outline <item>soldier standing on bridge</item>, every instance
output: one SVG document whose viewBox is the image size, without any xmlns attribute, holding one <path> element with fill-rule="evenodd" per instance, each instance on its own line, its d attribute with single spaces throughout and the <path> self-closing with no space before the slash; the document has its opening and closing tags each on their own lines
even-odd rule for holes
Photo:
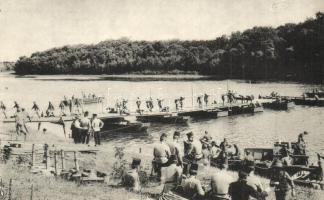
<svg viewBox="0 0 324 200">
<path fill-rule="evenodd" d="M 201 109 L 202 106 L 202 98 L 201 100 L 202 96 L 198 96 L 197 99 L 198 104 Z"/>
<path fill-rule="evenodd" d="M 34 111 L 38 118 L 40 118 L 40 113 L 39 115 L 40 110 L 39 107 L 35 101 L 33 103 L 32 110 Z"/>
<path fill-rule="evenodd" d="M 137 104 L 137 108 L 140 112 L 141 107 L 140 109 L 141 105 L 141 101 L 139 97 L 137 97 L 136 106 Z"/>
<path fill-rule="evenodd" d="M 180 109 L 183 109 L 183 102 L 185 98 L 181 96 L 179 99 L 180 107 Z"/>
<path fill-rule="evenodd" d="M 204 100 L 206 108 L 208 105 L 208 97 L 210 96 L 205 93 L 204 96 Z"/>
<path fill-rule="evenodd" d="M 157 99 L 158 105 L 160 112 L 162 112 L 163 108 L 162 104 L 163 100 L 164 99 Z"/>
</svg>

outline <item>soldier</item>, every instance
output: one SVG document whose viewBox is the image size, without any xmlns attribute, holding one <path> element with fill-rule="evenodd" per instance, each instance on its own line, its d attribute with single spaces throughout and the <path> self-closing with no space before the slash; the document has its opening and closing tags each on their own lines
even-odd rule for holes
<svg viewBox="0 0 324 200">
<path fill-rule="evenodd" d="M 141 163 L 141 159 L 135 158 L 134 157 L 131 165 L 131 169 L 129 170 L 123 175 L 122 180 L 122 185 L 127 188 L 132 190 L 132 191 L 136 192 L 140 190 L 140 183 L 138 171 L 140 169 L 138 169 Z"/>
<path fill-rule="evenodd" d="M 14 100 L 14 104 L 13 108 L 15 108 L 18 113 L 18 108 L 20 113 L 20 108 L 19 104 L 15 101 Z"/>
<path fill-rule="evenodd" d="M 199 160 L 201 160 L 203 156 L 202 153 L 202 146 L 200 142 L 196 141 L 194 141 L 193 132 L 188 132 L 187 135 L 188 140 L 186 141 L 184 141 L 184 158 L 185 158 L 191 163 L 195 163 Z"/>
<path fill-rule="evenodd" d="M 34 100 L 32 108 L 33 112 L 34 111 L 38 118 L 40 118 L 40 112 L 39 114 L 40 110 L 40 109 L 36 102 Z"/>
<path fill-rule="evenodd" d="M 211 178 L 211 198 L 214 200 L 228 200 L 230 199 L 228 194 L 229 188 L 230 183 L 232 182 L 232 177 L 225 171 L 223 170 L 219 172 L 213 174 Z"/>
<path fill-rule="evenodd" d="M 0 109 L 5 118 L 7 118 L 6 109 L 6 107 L 2 101 L 0 103 Z"/>
<path fill-rule="evenodd" d="M 166 165 L 171 154 L 169 146 L 166 144 L 167 134 L 163 133 L 162 134 L 160 138 L 160 142 L 159 143 L 155 145 L 153 152 L 154 158 L 152 163 L 155 170 L 153 171 L 157 172 L 158 178 L 162 177 L 161 176 L 161 167 Z"/>
<path fill-rule="evenodd" d="M 50 101 L 48 107 L 46 111 L 46 116 L 49 117 L 54 117 L 54 107 L 52 103 Z"/>
<path fill-rule="evenodd" d="M 24 108 L 21 108 L 21 115 L 23 116 L 24 122 L 24 128 L 27 133 L 29 133 L 28 129 L 26 125 L 26 120 L 29 119 L 27 120 L 31 122 L 31 118 L 27 112 L 26 112 Z"/>
<path fill-rule="evenodd" d="M 291 195 L 294 196 L 295 196 L 294 186 L 294 182 L 293 181 L 287 172 L 284 170 L 282 162 L 279 160 L 275 160 L 274 164 L 272 166 L 273 171 L 273 175 L 271 178 L 270 182 L 270 186 L 271 186 L 275 187 L 275 192 L 276 200 L 284 200 L 289 199 L 289 193 L 291 190 Z"/>
<path fill-rule="evenodd" d="M 25 139 L 26 139 L 27 131 L 26 133 L 25 126 L 26 128 L 25 123 L 25 121 L 24 116 L 19 107 L 18 106 L 17 111 L 15 115 L 15 121 L 16 131 L 17 135 L 21 135 L 19 134 L 22 133 L 25 135 Z"/>
<path fill-rule="evenodd" d="M 161 170 L 161 183 L 167 184 L 169 187 L 176 188 L 176 186 L 180 184 L 181 180 L 182 172 L 182 167 L 177 165 L 178 161 L 177 157 L 175 155 L 171 155 L 168 162 L 168 166 L 162 167 Z"/>
<path fill-rule="evenodd" d="M 182 157 L 180 146 L 179 140 L 180 136 L 180 132 L 176 131 L 175 130 L 173 137 L 173 141 L 169 143 L 168 143 L 170 150 L 170 154 L 175 156 L 177 160 L 177 165 L 182 166 L 183 166 Z"/>
<path fill-rule="evenodd" d="M 203 188 L 200 180 L 196 177 L 198 173 L 198 164 L 192 164 L 189 171 L 189 178 L 185 179 L 183 189 L 184 196 L 189 199 L 196 199 L 194 200 L 204 199 L 205 193 L 205 192 L 204 188 Z"/>
<path fill-rule="evenodd" d="M 204 96 L 204 100 L 206 108 L 208 105 L 208 97 L 210 96 L 205 93 Z"/>
<path fill-rule="evenodd" d="M 235 182 L 231 183 L 229 187 L 228 192 L 231 197 L 231 200 L 249 200 L 251 196 L 252 197 L 259 199 L 259 194 L 255 188 L 254 188 L 248 184 L 247 183 L 247 178 L 248 174 L 246 172 L 240 171 L 239 171 L 239 179 Z"/>
<path fill-rule="evenodd" d="M 101 120 L 97 118 L 97 114 L 93 114 L 92 123 L 91 121 L 92 128 L 94 133 L 95 145 L 96 146 L 101 144 L 101 137 L 100 130 L 104 125 L 105 124 Z"/>
<path fill-rule="evenodd" d="M 79 143 L 81 142 L 80 133 L 80 128 L 81 130 L 80 123 L 80 119 L 79 115 L 76 115 L 74 120 L 73 121 L 71 125 L 71 131 L 72 137 L 73 139 L 75 144 Z"/>
<path fill-rule="evenodd" d="M 181 96 L 179 99 L 180 107 L 180 109 L 183 109 L 183 102 L 185 98 Z"/>
<path fill-rule="evenodd" d="M 179 110 L 179 99 L 175 99 L 176 112 L 177 111 Z"/>
<path fill-rule="evenodd" d="M 61 101 L 59 105 L 60 111 L 61 109 L 61 114 L 62 116 L 66 116 L 65 111 L 65 105 L 63 101 Z"/>
<path fill-rule="evenodd" d="M 220 148 L 222 150 L 221 155 L 222 155 L 222 159 L 223 167 L 226 168 L 228 167 L 228 148 L 232 147 L 230 146 L 232 145 L 229 145 L 226 138 L 225 137 L 222 143 L 221 141 Z"/>
<path fill-rule="evenodd" d="M 204 147 L 206 147 L 210 146 L 212 139 L 212 138 L 208 132 L 206 130 L 205 133 L 203 137 L 201 139 L 200 137 L 200 142 L 206 146 Z"/>
<path fill-rule="evenodd" d="M 140 112 L 141 108 L 140 109 L 141 106 L 141 101 L 139 97 L 137 97 L 136 106 L 137 104 L 137 108 Z"/>
<path fill-rule="evenodd" d="M 198 96 L 197 99 L 198 104 L 201 109 L 202 106 L 202 99 L 201 101 L 202 96 Z"/>
<path fill-rule="evenodd" d="M 157 99 L 158 105 L 160 112 L 162 112 L 163 108 L 162 104 L 163 100 L 164 99 Z"/>
<path fill-rule="evenodd" d="M 88 144 L 90 139 L 90 133 L 91 123 L 89 117 L 88 119 L 89 112 L 87 111 L 85 111 L 84 115 L 80 120 L 80 135 L 82 144 Z"/>
</svg>

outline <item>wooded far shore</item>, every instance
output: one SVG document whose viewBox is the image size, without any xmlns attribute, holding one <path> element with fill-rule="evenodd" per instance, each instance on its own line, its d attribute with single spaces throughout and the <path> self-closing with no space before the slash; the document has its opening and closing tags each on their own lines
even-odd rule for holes
<svg viewBox="0 0 324 200">
<path fill-rule="evenodd" d="M 256 27 L 240 32 L 235 32 L 228 36 L 221 36 L 214 40 L 188 41 L 175 40 L 165 41 L 132 41 L 126 38 L 104 41 L 94 45 L 77 45 L 51 49 L 46 51 L 33 53 L 30 57 L 20 57 L 14 67 L 15 73 L 20 75 L 33 74 L 151 74 L 192 74 L 207 75 L 225 79 L 270 80 L 280 80 L 323 83 L 324 77 L 324 13 L 318 12 L 315 17 L 298 24 L 286 24 L 276 28 L 268 27 Z"/>
</svg>

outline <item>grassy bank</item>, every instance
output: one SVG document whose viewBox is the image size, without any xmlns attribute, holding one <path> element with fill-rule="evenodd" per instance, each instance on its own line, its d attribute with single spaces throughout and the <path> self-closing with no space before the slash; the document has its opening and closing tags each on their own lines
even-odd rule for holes
<svg viewBox="0 0 324 200">
<path fill-rule="evenodd" d="M 155 183 L 150 183 L 149 186 L 142 189 L 142 193 L 135 193 L 119 187 L 112 187 L 109 182 L 84 185 L 81 185 L 74 182 L 70 182 L 48 174 L 32 174 L 28 166 L 23 164 L 28 163 L 28 160 L 24 163 L 18 165 L 16 157 L 13 157 L 7 164 L 0 163 L 0 172 L 1 178 L 7 187 L 11 178 L 12 180 L 12 199 L 22 200 L 26 199 L 30 199 L 32 188 L 33 186 L 33 199 L 47 199 L 51 200 L 60 199 L 64 200 L 83 199 L 119 199 L 123 200 L 132 199 L 137 199 L 156 198 L 163 188 Z M 98 150 L 97 154 L 78 154 L 80 169 L 94 169 L 108 174 L 112 173 L 113 165 L 116 160 L 114 156 L 114 146 L 109 142 L 100 147 L 77 145 L 73 144 L 71 139 L 65 138 L 63 134 L 49 131 L 45 135 L 35 130 L 31 129 L 26 141 L 23 142 L 23 136 L 16 138 L 22 142 L 22 149 L 30 152 L 32 144 L 36 144 L 36 149 L 40 149 L 44 143 L 48 143 L 51 149 L 77 150 L 84 149 Z M 320 199 L 324 196 L 322 191 L 306 189 L 297 187 L 297 199 L 304 199 L 315 200 Z M 144 169 L 149 173 L 150 171 L 150 162 L 152 158 L 149 153 L 140 155 L 135 152 L 131 152 L 125 149 L 125 160 L 130 161 L 133 156 L 141 156 Z M 208 188 L 210 175 L 219 172 L 216 168 L 200 166 L 199 177 Z M 15 134 L 13 124 L 1 127 L 0 132 L 0 137 L 2 141 L 2 145 L 6 143 L 6 140 L 11 139 L 11 133 Z M 73 168 L 72 156 L 66 155 L 66 169 Z M 237 177 L 236 172 L 226 172 L 230 173 L 234 181 Z M 262 183 L 266 186 L 270 180 L 261 179 Z M 271 192 L 268 199 L 274 200 L 274 193 Z M 145 152 L 145 146 L 141 147 Z"/>
</svg>

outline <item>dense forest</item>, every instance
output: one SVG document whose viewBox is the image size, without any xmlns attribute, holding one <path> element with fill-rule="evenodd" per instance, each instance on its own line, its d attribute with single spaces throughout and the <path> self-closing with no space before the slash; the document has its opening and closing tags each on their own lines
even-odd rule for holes
<svg viewBox="0 0 324 200">
<path fill-rule="evenodd" d="M 20 57 L 14 67 L 16 74 L 113 74 L 136 73 L 142 74 L 195 73 L 206 75 L 212 75 L 220 79 L 231 78 L 258 80 L 291 80 L 302 81 L 323 82 L 324 72 L 324 13 L 318 12 L 315 17 L 298 24 L 286 24 L 276 28 L 268 27 L 256 27 L 240 32 L 235 32 L 228 36 L 221 36 L 214 40 L 200 41 L 183 41 L 179 40 L 161 41 L 131 41 L 126 38 L 101 42 L 95 45 L 84 45 L 66 46 L 59 48 L 54 48 L 46 51 L 33 53 L 30 57 Z"/>
</svg>

